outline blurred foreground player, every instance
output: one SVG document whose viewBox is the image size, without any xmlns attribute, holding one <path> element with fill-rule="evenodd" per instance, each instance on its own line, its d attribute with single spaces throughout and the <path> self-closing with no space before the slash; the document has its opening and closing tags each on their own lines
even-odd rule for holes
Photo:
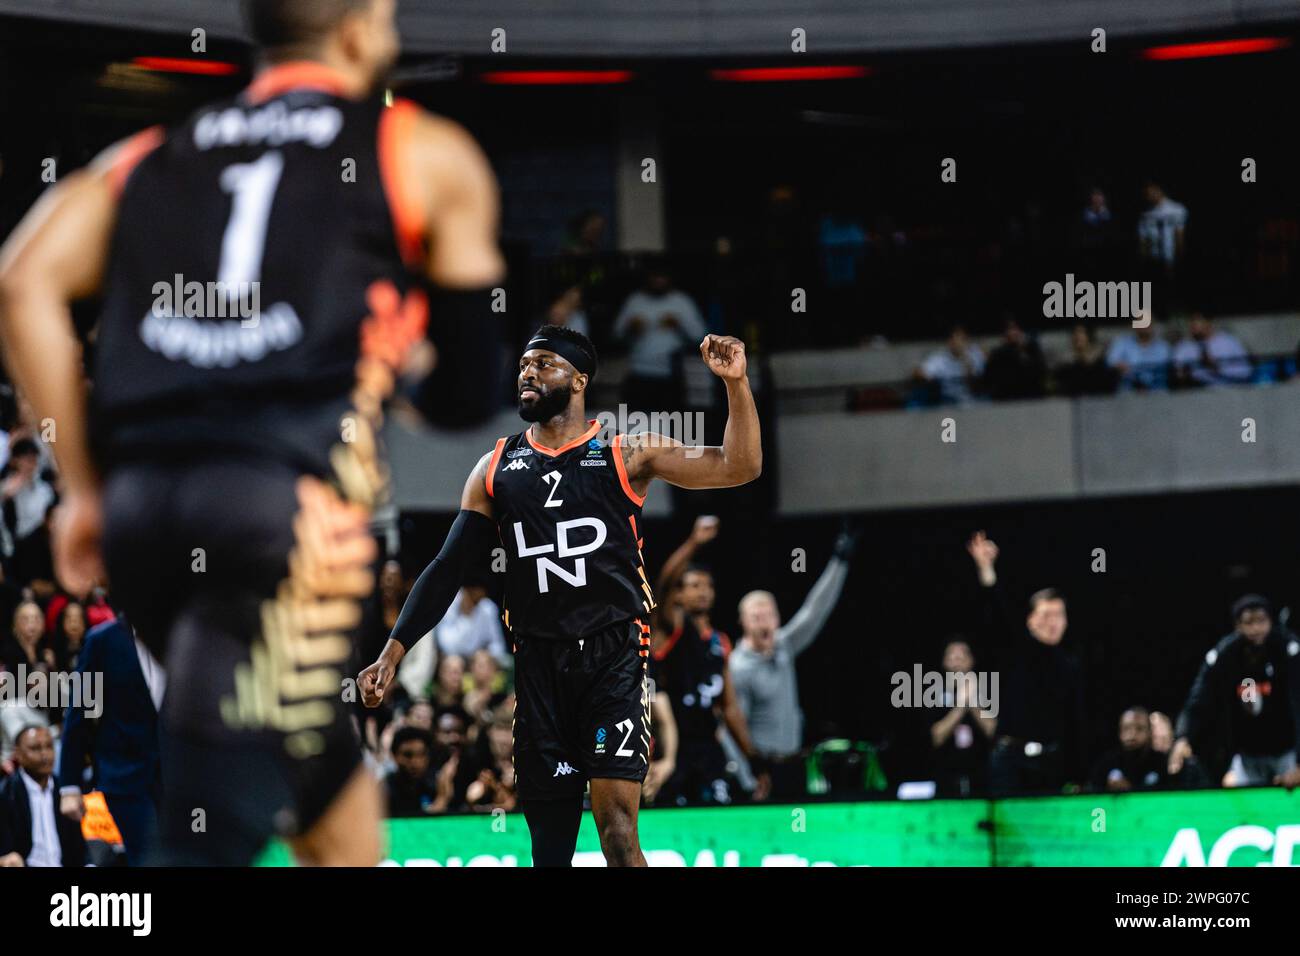
<svg viewBox="0 0 1300 956">
<path fill-rule="evenodd" d="M 760 427 L 748 381 L 744 345 L 736 338 L 708 335 L 699 346 L 704 363 L 726 384 L 729 412 L 722 446 L 686 447 L 674 439 L 651 433 L 598 438 L 599 424 L 585 416 L 585 390 L 596 372 L 597 354 L 586 337 L 570 329 L 544 326 L 533 336 L 519 362 L 518 403 L 520 417 L 533 424 L 522 433 L 498 440 L 472 471 L 464 487 L 460 510 L 441 551 L 417 580 L 381 657 L 359 675 L 363 702 L 376 707 L 394 680 L 403 653 L 440 620 L 457 591 L 464 569 L 483 563 L 498 540 L 508 556 L 503 617 L 516 648 L 515 762 L 519 797 L 530 829 L 534 866 L 569 866 L 575 850 L 587 780 L 602 848 L 609 865 L 645 866 L 637 832 L 637 812 L 647 767 L 650 725 L 646 668 L 650 641 L 648 619 L 655 606 L 641 554 L 640 511 L 651 481 L 657 477 L 682 488 L 727 488 L 754 480 L 761 470 Z"/>
<path fill-rule="evenodd" d="M 368 532 L 369 512 L 386 494 L 387 474 L 375 437 L 407 352 L 425 334 L 429 303 L 419 285 L 427 277 L 444 290 L 434 308 L 487 336 L 485 343 L 442 361 L 444 375 L 465 375 L 461 389 L 473 407 L 490 375 L 469 363 L 484 354 L 493 362 L 488 289 L 503 273 L 495 238 L 496 189 L 486 162 L 467 133 L 404 102 L 386 109 L 377 86 L 398 53 L 393 0 L 248 0 L 248 23 L 264 54 L 264 67 L 240 96 L 201 110 L 174 131 L 149 130 L 119 145 L 48 192 L 0 254 L 0 310 L 5 348 L 18 386 L 59 432 L 54 448 L 68 492 L 53 543 L 58 574 L 67 590 L 80 595 L 105 574 L 144 642 L 167 653 L 161 862 L 247 865 L 274 833 L 286 836 L 303 862 L 358 865 L 378 862 L 380 794 L 362 759 L 341 697 L 361 599 L 372 592 L 376 545 Z M 68 303 L 95 294 L 103 295 L 89 410 Z"/>
</svg>

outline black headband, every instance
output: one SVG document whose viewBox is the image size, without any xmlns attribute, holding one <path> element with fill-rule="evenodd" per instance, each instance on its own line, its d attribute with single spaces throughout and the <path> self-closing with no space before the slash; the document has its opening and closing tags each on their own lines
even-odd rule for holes
<svg viewBox="0 0 1300 956">
<path fill-rule="evenodd" d="M 572 341 L 557 336 L 552 337 L 540 332 L 527 343 L 525 350 L 542 349 L 550 351 L 562 357 L 572 364 L 577 371 L 594 378 L 596 368 L 593 358 Z"/>
</svg>

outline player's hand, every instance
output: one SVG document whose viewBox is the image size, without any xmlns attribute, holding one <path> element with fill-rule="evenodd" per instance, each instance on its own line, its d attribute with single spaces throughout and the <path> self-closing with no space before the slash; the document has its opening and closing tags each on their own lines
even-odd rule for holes
<svg viewBox="0 0 1300 956">
<path fill-rule="evenodd" d="M 12 852 L 8 854 L 0 857 L 0 868 L 9 867 L 25 867 L 25 862 L 23 857 L 16 852 Z"/>
<path fill-rule="evenodd" d="M 692 542 L 696 545 L 703 545 L 714 539 L 717 535 L 719 529 L 720 521 L 717 516 L 703 515 L 695 519 L 691 535 Z"/>
<path fill-rule="evenodd" d="M 652 762 L 649 767 L 643 785 L 642 794 L 645 803 L 651 804 L 663 786 L 675 771 L 675 762 L 663 759 Z"/>
<path fill-rule="evenodd" d="M 397 666 L 385 652 L 376 661 L 361 671 L 357 678 L 357 682 L 362 702 L 368 709 L 378 707 L 383 701 L 388 689 L 396 677 Z"/>
<path fill-rule="evenodd" d="M 70 793 L 60 796 L 60 811 L 63 816 L 75 822 L 80 822 L 84 815 L 84 801 L 81 793 L 74 794 Z"/>
<path fill-rule="evenodd" d="M 56 577 L 65 590 L 75 597 L 82 598 L 106 578 L 101 549 L 103 525 L 101 497 L 97 491 L 73 491 L 65 495 L 62 502 L 53 513 L 51 531 L 51 546 Z"/>
<path fill-rule="evenodd" d="M 737 337 L 710 334 L 705 336 L 700 345 L 700 353 L 706 364 L 713 373 L 724 380 L 740 380 L 746 377 L 747 364 L 744 345 Z"/>
<path fill-rule="evenodd" d="M 1169 775 L 1176 775 L 1182 771 L 1185 761 L 1193 755 L 1193 750 L 1187 738 L 1179 738 L 1173 744 L 1170 751 L 1168 766 Z"/>
<path fill-rule="evenodd" d="M 1274 785 L 1284 787 L 1290 791 L 1300 786 L 1300 766 L 1298 766 L 1276 776 L 1273 781 Z"/>
</svg>

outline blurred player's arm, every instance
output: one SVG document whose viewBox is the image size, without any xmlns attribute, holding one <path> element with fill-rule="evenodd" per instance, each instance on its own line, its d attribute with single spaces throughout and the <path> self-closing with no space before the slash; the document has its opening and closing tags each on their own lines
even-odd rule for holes
<svg viewBox="0 0 1300 956">
<path fill-rule="evenodd" d="M 662 693 L 655 693 L 651 701 L 651 708 L 656 754 L 656 759 L 650 763 L 643 786 L 643 797 L 646 803 L 652 803 L 662 787 L 675 771 L 678 745 L 677 727 L 668 696 Z"/>
<path fill-rule="evenodd" d="M 440 622 L 458 591 L 466 568 L 487 560 L 497 536 L 491 497 L 487 494 L 486 477 L 493 453 L 486 453 L 469 475 L 462 493 L 461 508 L 439 553 L 419 576 L 406 599 L 390 636 L 377 660 L 359 673 L 358 682 L 364 706 L 375 707 L 381 703 L 388 688 L 394 681 L 398 667 L 406 651 Z"/>
<path fill-rule="evenodd" d="M 730 673 L 729 666 L 723 666 L 723 690 L 720 702 L 721 716 L 727 729 L 747 759 L 753 761 L 758 756 L 755 750 L 749 733 L 747 721 L 740 705 Z"/>
<path fill-rule="evenodd" d="M 65 489 L 61 513 L 53 544 L 56 573 L 62 584 L 73 594 L 83 594 L 104 574 L 98 544 L 101 525 L 97 474 L 87 442 L 86 392 L 81 349 L 71 316 L 71 302 L 98 294 L 104 278 L 117 212 L 115 170 L 125 142 L 105 151 L 89 167 L 69 174 L 44 194 L 0 249 L 0 343 L 13 381 L 34 410 L 37 421 L 52 420 L 59 438 L 51 444 Z"/>
<path fill-rule="evenodd" d="M 440 357 L 421 404 L 427 416 L 441 425 L 466 427 L 484 421 L 497 410 L 499 395 L 501 322 L 492 307 L 494 290 L 505 281 L 505 263 L 498 244 L 499 190 L 490 164 L 473 137 L 458 124 L 407 105 L 385 121 L 398 124 L 402 168 L 409 171 L 401 179 L 414 194 L 411 200 L 421 212 L 426 275 L 437 288 L 431 307 L 431 333 Z"/>
<path fill-rule="evenodd" d="M 736 338 L 709 334 L 700 344 L 701 356 L 711 371 L 725 382 L 728 404 L 728 417 L 722 446 L 686 446 L 676 439 L 654 433 L 640 433 L 626 437 L 622 446 L 624 469 L 635 492 L 642 497 L 651 480 L 659 478 L 679 487 L 693 489 L 734 487 L 754 480 L 761 474 L 762 460 L 760 425 L 754 400 L 746 375 L 747 365 L 743 342 Z"/>
</svg>

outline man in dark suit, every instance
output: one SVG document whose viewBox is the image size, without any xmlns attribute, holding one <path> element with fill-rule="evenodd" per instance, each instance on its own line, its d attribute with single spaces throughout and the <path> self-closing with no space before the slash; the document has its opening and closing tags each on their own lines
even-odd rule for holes
<svg viewBox="0 0 1300 956">
<path fill-rule="evenodd" d="M 85 865 L 86 848 L 79 824 L 60 815 L 56 803 L 56 789 L 53 777 L 54 758 L 53 739 L 48 727 L 28 726 L 16 736 L 14 754 L 19 770 L 0 783 L 0 866 L 80 867 Z"/>
<path fill-rule="evenodd" d="M 163 671 L 149 651 L 138 642 L 124 617 L 95 626 L 88 634 L 78 661 L 78 672 L 103 676 L 97 699 L 83 702 L 84 707 L 69 706 L 64 719 L 63 740 L 58 772 L 62 815 L 78 822 L 85 811 L 81 785 L 88 758 L 93 767 L 95 781 L 122 836 L 128 865 L 139 865 L 156 826 L 157 806 L 161 786 L 158 732 L 158 712 L 164 688 Z M 102 708 L 93 733 L 85 708 Z"/>
</svg>

